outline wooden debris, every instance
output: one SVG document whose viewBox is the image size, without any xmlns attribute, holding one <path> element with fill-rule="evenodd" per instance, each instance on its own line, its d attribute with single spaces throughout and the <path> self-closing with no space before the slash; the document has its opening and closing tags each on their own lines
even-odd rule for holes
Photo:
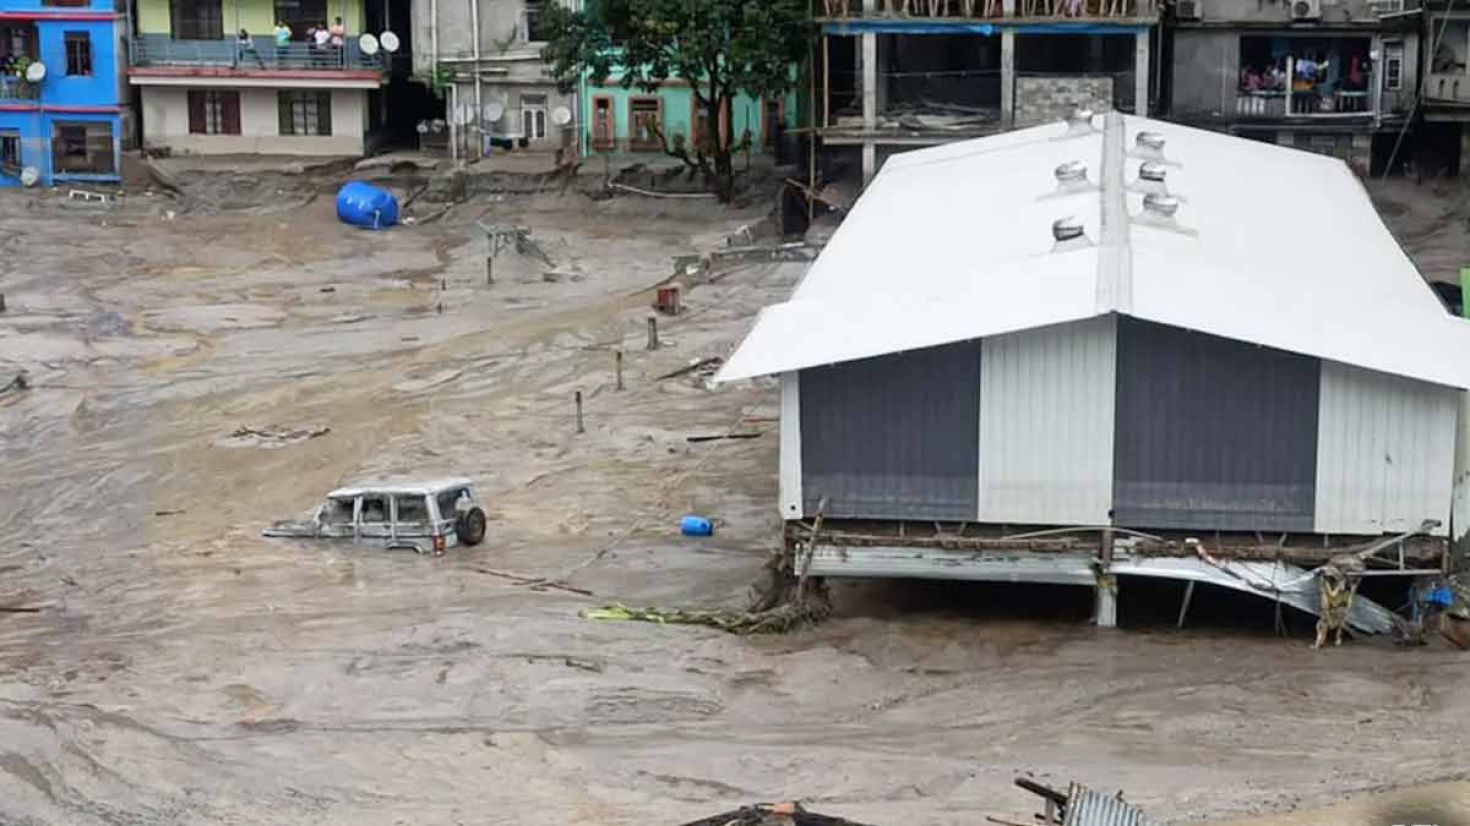
<svg viewBox="0 0 1470 826">
<path fill-rule="evenodd" d="M 543 590 L 552 589 L 585 596 L 592 596 L 593 592 L 588 590 L 544 578 L 528 576 L 507 571 L 485 568 L 474 568 L 476 572 L 497 577 L 511 581 L 515 584 L 525 586 L 533 590 Z"/>
<path fill-rule="evenodd" d="M 692 443 L 697 443 L 728 439 L 738 440 L 747 439 L 755 439 L 763 434 L 760 432 L 746 432 L 742 433 L 714 434 L 686 436 L 686 441 Z"/>
<path fill-rule="evenodd" d="M 697 371 L 703 371 L 710 368 L 716 368 L 724 363 L 723 357 L 714 356 L 695 360 L 682 367 L 656 377 L 660 381 L 685 375 Z M 715 370 L 709 369 L 710 374 Z"/>
</svg>

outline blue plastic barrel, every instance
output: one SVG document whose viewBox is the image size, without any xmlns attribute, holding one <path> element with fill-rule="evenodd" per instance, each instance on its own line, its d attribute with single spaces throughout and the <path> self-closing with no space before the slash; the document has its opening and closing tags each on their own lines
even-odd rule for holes
<svg viewBox="0 0 1470 826">
<path fill-rule="evenodd" d="M 692 515 L 687 515 L 681 518 L 680 525 L 681 533 L 686 536 L 711 536 L 713 532 L 713 524 L 708 518 Z"/>
<path fill-rule="evenodd" d="M 383 229 L 395 225 L 398 221 L 399 206 L 395 197 L 386 190 L 361 181 L 349 181 L 339 191 L 336 198 L 336 209 L 339 220 L 351 225 L 373 229 Z"/>
</svg>

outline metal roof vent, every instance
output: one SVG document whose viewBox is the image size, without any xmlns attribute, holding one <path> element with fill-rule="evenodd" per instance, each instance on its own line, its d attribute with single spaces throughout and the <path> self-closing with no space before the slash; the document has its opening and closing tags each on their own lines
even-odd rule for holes
<svg viewBox="0 0 1470 826">
<path fill-rule="evenodd" d="M 1135 139 L 1136 145 L 1132 154 L 1138 157 L 1161 161 L 1165 158 L 1163 153 L 1165 142 L 1163 135 L 1157 132 L 1149 131 L 1142 131 L 1137 134 Z"/>
<path fill-rule="evenodd" d="M 1157 217 L 1172 220 L 1179 207 L 1179 200 L 1171 196 L 1158 194 L 1147 194 L 1143 203 L 1145 212 Z"/>
<path fill-rule="evenodd" d="M 1166 168 L 1163 164 L 1156 162 L 1145 162 L 1139 166 L 1139 178 L 1146 181 L 1155 182 L 1162 184 L 1165 180 L 1166 174 Z"/>
<path fill-rule="evenodd" d="M 1097 188 L 1087 179 L 1087 167 L 1083 162 L 1074 160 L 1058 165 L 1053 172 L 1057 182 L 1057 188 L 1052 195 L 1068 195 L 1080 192 L 1095 190 Z"/>
<path fill-rule="evenodd" d="M 1167 167 L 1163 162 L 1155 161 L 1145 161 L 1139 166 L 1137 179 L 1127 187 L 1129 191 L 1150 195 L 1169 196 L 1181 202 L 1186 199 L 1171 194 L 1166 184 Z"/>
<path fill-rule="evenodd" d="M 1055 243 L 1053 247 L 1053 252 L 1073 250 L 1077 248 L 1091 246 L 1091 243 L 1085 234 L 1085 230 L 1081 220 L 1074 216 L 1068 216 L 1055 220 L 1052 225 L 1052 233 Z"/>
<path fill-rule="evenodd" d="M 1065 121 L 1068 128 L 1067 137 L 1091 134 L 1096 131 L 1093 126 L 1094 113 L 1091 108 L 1079 107 L 1071 111 L 1066 117 Z"/>
</svg>

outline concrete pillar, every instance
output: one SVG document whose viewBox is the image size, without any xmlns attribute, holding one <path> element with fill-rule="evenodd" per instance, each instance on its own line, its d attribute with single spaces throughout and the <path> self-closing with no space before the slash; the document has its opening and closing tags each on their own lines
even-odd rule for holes
<svg viewBox="0 0 1470 826">
<path fill-rule="evenodd" d="M 862 166 L 863 182 L 864 188 L 869 183 L 876 172 L 876 144 L 871 140 L 867 140 L 862 147 Z"/>
<path fill-rule="evenodd" d="M 1004 129 L 1013 128 L 1015 123 L 1015 31 L 1010 28 L 1004 28 L 1001 34 L 1001 64 L 1000 68 L 1001 88 L 1001 123 Z M 1005 0 L 1009 10 L 1005 13 L 1010 14 L 1014 7 L 1014 0 Z"/>
<path fill-rule="evenodd" d="M 1470 125 L 1460 124 L 1460 152 L 1459 175 L 1462 177 L 1470 177 Z"/>
<path fill-rule="evenodd" d="M 1115 628 L 1117 624 L 1117 581 L 1116 576 L 1109 573 L 1100 573 L 1097 578 L 1095 609 L 1095 624 L 1101 628 Z"/>
<path fill-rule="evenodd" d="M 1135 101 L 1133 114 L 1146 117 L 1149 113 L 1149 100 L 1151 64 L 1150 45 L 1150 31 L 1146 29 L 1135 33 L 1135 64 L 1134 95 Z"/>
<path fill-rule="evenodd" d="M 874 131 L 877 126 L 877 37 L 875 33 L 868 32 L 861 34 L 863 127 L 865 131 Z"/>
</svg>

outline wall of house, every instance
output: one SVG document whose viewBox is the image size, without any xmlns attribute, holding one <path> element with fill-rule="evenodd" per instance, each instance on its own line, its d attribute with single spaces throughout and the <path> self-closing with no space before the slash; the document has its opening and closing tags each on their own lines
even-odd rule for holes
<svg viewBox="0 0 1470 826">
<path fill-rule="evenodd" d="M 276 22 L 275 7 L 273 0 L 221 0 L 224 38 L 232 40 L 239 28 L 246 28 L 252 35 L 263 36 L 270 34 Z M 135 25 L 137 33 L 156 34 L 169 34 L 171 30 L 170 0 L 137 0 L 137 17 Z M 342 17 L 350 35 L 362 34 L 364 0 L 327 0 L 327 19 L 324 23 L 330 24 L 336 16 Z"/>
<path fill-rule="evenodd" d="M 1096 111 L 1107 111 L 1114 108 L 1114 77 L 1032 77 L 1022 76 L 1015 79 L 1016 89 L 1014 111 L 1014 126 L 1020 128 L 1060 120 L 1076 108 L 1087 108 Z"/>
<path fill-rule="evenodd" d="M 525 6 L 523 0 L 478 0 L 481 58 L 514 54 L 534 57 L 541 50 L 539 45 L 517 39 Z M 471 57 L 474 50 L 473 26 L 468 2 L 437 2 L 438 28 L 438 51 L 440 60 Z M 431 46 L 433 39 L 429 0 L 414 0 L 412 18 L 414 51 L 413 56 L 413 71 L 416 76 L 429 77 L 433 72 Z"/>
<path fill-rule="evenodd" d="M 1174 31 L 1173 62 L 1170 84 L 1172 88 L 1171 112 L 1176 115 L 1201 115 L 1209 117 L 1234 117 L 1240 70 L 1239 32 L 1179 28 Z"/>
<path fill-rule="evenodd" d="M 1291 0 L 1199 0 L 1201 20 L 1206 23 L 1232 22 L 1258 24 L 1276 23 L 1284 26 L 1291 25 Z M 1320 3 L 1321 13 L 1320 22 L 1330 24 L 1360 24 L 1377 19 L 1370 7 L 1370 0 L 1328 0 Z"/>
<path fill-rule="evenodd" d="M 366 91 L 354 89 L 331 90 L 333 135 L 327 136 L 280 135 L 279 128 L 278 88 L 239 88 L 241 106 L 241 135 L 203 135 L 189 133 L 187 87 L 150 86 L 142 88 L 145 147 L 167 147 L 173 152 L 204 154 L 240 153 L 245 154 L 363 155 L 363 136 L 367 126 Z"/>
<path fill-rule="evenodd" d="M 1459 391 L 1332 362 L 1322 363 L 1315 512 L 1315 531 L 1322 533 L 1376 534 L 1416 530 L 1424 519 L 1439 519 L 1442 524 L 1435 535 L 1448 535 Z"/>
<path fill-rule="evenodd" d="M 984 339 L 981 347 L 979 437 L 979 516 L 981 521 L 1020 524 L 1108 524 L 1112 504 L 1116 319 L 1105 317 Z"/>
<path fill-rule="evenodd" d="M 627 143 L 633 132 L 630 101 L 637 98 L 656 97 L 660 100 L 663 129 L 671 142 L 674 135 L 683 135 L 688 142 L 692 137 L 695 120 L 693 92 L 687 85 L 678 81 L 668 81 L 652 93 L 639 89 L 624 89 L 614 81 L 603 85 L 585 84 L 581 102 L 581 123 L 585 124 L 584 133 L 586 154 L 596 154 L 599 150 L 592 145 L 595 103 L 600 97 L 611 100 L 614 123 L 615 152 L 630 152 Z M 761 101 L 742 93 L 737 95 L 731 106 L 729 129 L 732 140 L 738 141 L 748 128 L 752 136 L 752 152 L 763 152 L 761 141 L 764 115 Z M 798 109 L 795 92 L 786 96 L 782 109 L 785 126 L 792 129 L 797 126 Z"/>
<path fill-rule="evenodd" d="M 980 343 L 969 342 L 800 371 L 800 398 L 802 499 L 807 516 L 822 510 L 826 516 L 891 519 L 972 520 L 977 511 Z"/>
</svg>

